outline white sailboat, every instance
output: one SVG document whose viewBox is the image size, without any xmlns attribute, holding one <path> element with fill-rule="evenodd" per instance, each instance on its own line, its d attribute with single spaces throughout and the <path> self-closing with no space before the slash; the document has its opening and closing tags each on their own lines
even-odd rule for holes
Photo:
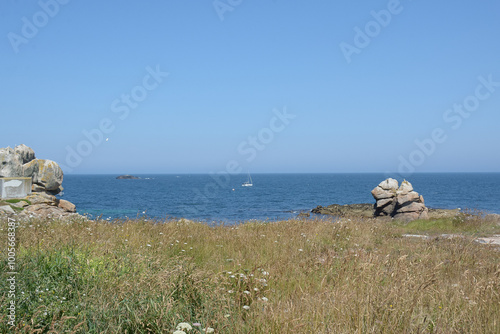
<svg viewBox="0 0 500 334">
<path fill-rule="evenodd" d="M 252 187 L 253 185 L 253 183 L 250 173 L 248 173 L 248 180 L 241 185 L 244 187 Z"/>
</svg>

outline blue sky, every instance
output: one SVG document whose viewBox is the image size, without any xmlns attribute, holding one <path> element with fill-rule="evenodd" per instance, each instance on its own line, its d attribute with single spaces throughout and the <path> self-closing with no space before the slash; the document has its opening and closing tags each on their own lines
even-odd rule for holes
<svg viewBox="0 0 500 334">
<path fill-rule="evenodd" d="M 55 160 L 62 165 L 65 173 L 207 173 L 227 170 L 229 165 L 254 172 L 500 172 L 500 62 L 500 3 L 494 0 L 437 2 L 428 0 L 354 1 L 245 0 L 195 1 L 152 0 L 148 1 L 7 0 L 0 3 L 1 69 L 0 93 L 2 124 L 0 148 L 24 143 L 34 149 L 38 157 Z"/>
</svg>

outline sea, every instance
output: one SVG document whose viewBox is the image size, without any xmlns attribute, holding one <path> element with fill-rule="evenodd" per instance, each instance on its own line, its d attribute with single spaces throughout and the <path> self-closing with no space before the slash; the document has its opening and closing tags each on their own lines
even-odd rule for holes
<svg viewBox="0 0 500 334">
<path fill-rule="evenodd" d="M 303 212 L 308 212 L 319 205 L 366 203 L 375 203 L 370 191 L 388 177 L 383 174 L 372 173 L 350 174 L 252 174 L 253 187 L 242 187 L 243 183 L 248 180 L 248 175 L 194 174 L 135 175 L 141 179 L 116 179 L 117 175 L 65 175 L 63 184 L 64 190 L 60 197 L 75 204 L 79 213 L 95 218 L 110 219 L 143 218 L 160 220 L 182 218 L 210 223 L 233 224 L 249 220 L 272 221 L 292 218 Z M 423 195 L 426 206 L 433 208 L 456 209 L 471 209 L 500 214 L 500 173 L 416 173 L 406 179 L 412 183 L 414 190 Z M 403 178 L 395 177 L 400 183 Z"/>
</svg>

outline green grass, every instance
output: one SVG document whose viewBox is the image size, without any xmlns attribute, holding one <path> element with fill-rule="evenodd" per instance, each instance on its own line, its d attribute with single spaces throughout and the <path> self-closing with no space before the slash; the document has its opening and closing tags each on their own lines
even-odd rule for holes
<svg viewBox="0 0 500 334">
<path fill-rule="evenodd" d="M 20 212 L 24 210 L 24 208 L 17 207 L 10 204 L 14 204 L 23 201 L 31 205 L 31 203 L 29 200 L 23 199 L 9 199 L 7 200 L 1 200 L 0 202 L 0 206 L 8 205 L 9 206 L 15 211 Z"/>
<path fill-rule="evenodd" d="M 496 222 L 485 219 L 483 214 L 467 210 L 454 217 L 426 220 L 417 220 L 407 223 L 397 222 L 393 222 L 393 225 L 400 228 L 408 233 L 415 233 L 436 234 L 440 233 L 451 234 L 462 234 L 482 236 L 500 233 L 500 225 Z"/>
<path fill-rule="evenodd" d="M 268 223 L 251 222 L 235 226 L 209 226 L 199 223 L 169 221 L 164 223 L 136 220 L 108 222 L 104 221 L 31 219 L 16 230 L 17 311 L 16 327 L 7 327 L 7 308 L 0 309 L 0 332 L 31 333 L 172 333 L 180 322 L 196 323 L 215 329 L 215 333 L 494 333 L 500 331 L 500 275 L 500 259 L 497 248 L 472 242 L 472 234 L 495 228 L 495 224 L 477 216 L 475 224 L 464 227 L 459 220 L 418 221 L 405 225 L 358 218 L 340 221 L 305 219 Z M 421 240 L 401 237 L 409 231 L 450 232 L 459 229 L 467 232 L 464 238 Z M 0 232 L 0 272 L 9 272 L 6 258 L 7 222 L 2 220 Z M 6 276 L 0 277 L 1 305 L 8 304 Z M 193 329 L 192 333 L 202 333 L 201 329 Z"/>
<path fill-rule="evenodd" d="M 27 205 L 31 205 L 31 201 L 30 201 L 26 199 L 9 199 L 7 200 L 2 200 L 5 202 L 13 204 L 16 203 L 23 201 L 27 203 L 29 204 Z"/>
</svg>

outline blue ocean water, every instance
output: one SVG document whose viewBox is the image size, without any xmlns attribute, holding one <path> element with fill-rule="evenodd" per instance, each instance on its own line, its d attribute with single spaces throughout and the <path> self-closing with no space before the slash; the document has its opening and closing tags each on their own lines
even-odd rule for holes
<svg viewBox="0 0 500 334">
<path fill-rule="evenodd" d="M 237 222 L 255 219 L 260 220 L 272 220 L 296 217 L 298 212 L 310 210 L 319 205 L 326 206 L 331 204 L 374 203 L 370 191 L 387 177 L 383 174 L 370 174 L 258 174 L 252 175 L 254 187 L 242 187 L 242 183 L 247 180 L 247 175 L 215 178 L 209 175 L 190 175 L 186 174 L 172 175 L 137 175 L 142 179 L 134 180 L 117 180 L 115 175 L 66 175 L 63 182 L 64 192 L 61 198 L 68 200 L 75 204 L 79 213 L 106 218 L 133 218 L 146 215 L 153 218 L 179 217 L 210 222 Z M 427 206 L 433 208 L 466 208 L 482 210 L 493 213 L 500 213 L 500 173 L 423 173 L 413 175 L 408 179 L 416 191 L 423 195 Z"/>
</svg>

